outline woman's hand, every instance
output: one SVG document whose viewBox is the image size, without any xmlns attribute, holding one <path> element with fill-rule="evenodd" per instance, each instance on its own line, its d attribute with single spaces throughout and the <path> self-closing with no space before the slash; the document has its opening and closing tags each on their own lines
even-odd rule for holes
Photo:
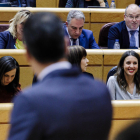
<svg viewBox="0 0 140 140">
<path fill-rule="evenodd" d="M 105 7 L 105 3 L 104 0 L 97 0 L 99 3 L 101 7 Z"/>
</svg>

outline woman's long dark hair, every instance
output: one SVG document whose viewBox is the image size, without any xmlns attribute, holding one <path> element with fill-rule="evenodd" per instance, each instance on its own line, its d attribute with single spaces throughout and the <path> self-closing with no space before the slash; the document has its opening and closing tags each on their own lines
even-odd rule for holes
<svg viewBox="0 0 140 140">
<path fill-rule="evenodd" d="M 15 93 L 18 92 L 17 86 L 18 88 L 19 84 L 19 73 L 20 73 L 19 69 L 19 65 L 18 63 L 13 57 L 9 56 L 5 56 L 1 58 L 0 59 L 0 87 L 1 87 L 3 86 L 1 82 L 2 80 L 2 78 L 5 73 L 10 71 L 16 68 L 16 72 L 14 80 L 6 86 L 6 88 L 7 92 L 11 93 Z"/>
<path fill-rule="evenodd" d="M 117 67 L 117 71 L 115 75 L 117 76 L 117 81 L 119 85 L 120 88 L 124 90 L 126 90 L 126 88 L 128 85 L 125 78 L 124 74 L 124 70 L 123 67 L 125 58 L 129 56 L 133 56 L 137 58 L 138 62 L 138 70 L 135 75 L 134 78 L 134 82 L 136 85 L 137 89 L 137 93 L 139 93 L 140 95 L 140 59 L 139 54 L 134 51 L 130 50 L 132 51 L 126 51 L 122 56 Z"/>
<path fill-rule="evenodd" d="M 87 53 L 84 47 L 80 46 L 70 46 L 69 49 L 68 61 L 73 65 L 73 64 L 76 65 L 81 68 L 81 62 L 82 58 L 87 56 Z"/>
</svg>

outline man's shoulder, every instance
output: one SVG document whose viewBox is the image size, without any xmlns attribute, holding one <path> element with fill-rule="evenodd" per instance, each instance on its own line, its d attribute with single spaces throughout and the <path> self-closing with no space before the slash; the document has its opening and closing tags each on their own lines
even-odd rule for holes
<svg viewBox="0 0 140 140">
<path fill-rule="evenodd" d="M 10 32 L 6 30 L 7 31 L 0 32 L 0 35 L 4 36 L 8 36 L 6 35 L 11 36 L 11 33 Z"/>
<path fill-rule="evenodd" d="M 125 26 L 125 21 L 120 21 L 122 22 L 117 23 L 110 27 L 110 29 L 123 29 Z"/>
<path fill-rule="evenodd" d="M 82 33 L 86 33 L 90 34 L 94 33 L 92 31 L 87 29 L 83 29 L 82 32 Z"/>
</svg>

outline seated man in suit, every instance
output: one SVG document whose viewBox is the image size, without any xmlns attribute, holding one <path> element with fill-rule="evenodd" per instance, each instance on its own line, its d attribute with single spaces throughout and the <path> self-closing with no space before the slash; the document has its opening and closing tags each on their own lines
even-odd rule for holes
<svg viewBox="0 0 140 140">
<path fill-rule="evenodd" d="M 82 46 L 86 49 L 99 49 L 99 47 L 96 42 L 93 35 L 93 32 L 89 30 L 85 29 L 83 29 L 84 24 L 85 20 L 85 16 L 84 16 L 83 12 L 76 10 L 71 10 L 68 15 L 67 18 L 67 20 L 65 24 L 64 25 L 65 34 L 69 39 L 69 46 L 78 45 Z"/>
<path fill-rule="evenodd" d="M 66 44 L 64 40 L 64 33 L 61 20 L 57 16 L 52 13 L 37 13 L 28 18 L 24 26 L 23 32 L 26 45 L 26 54 L 27 58 L 31 64 L 33 69 L 37 75 L 38 82 L 31 87 L 23 91 L 23 93 L 19 94 L 15 97 L 13 111 L 12 111 L 10 132 L 8 140 L 94 140 L 107 140 L 111 124 L 112 113 L 112 109 L 110 97 L 109 92 L 105 84 L 81 73 L 77 67 L 73 67 L 67 60 L 67 54 L 68 52 Z"/>
<path fill-rule="evenodd" d="M 130 4 L 125 10 L 124 19 L 125 20 L 116 24 L 111 27 L 110 27 L 108 35 L 108 47 L 109 49 L 113 49 L 114 43 L 115 43 L 115 39 L 119 39 L 120 47 L 122 49 L 138 49 L 140 45 L 140 37 L 139 33 L 140 27 L 139 29 L 140 19 L 140 8 L 135 4 Z"/>
</svg>

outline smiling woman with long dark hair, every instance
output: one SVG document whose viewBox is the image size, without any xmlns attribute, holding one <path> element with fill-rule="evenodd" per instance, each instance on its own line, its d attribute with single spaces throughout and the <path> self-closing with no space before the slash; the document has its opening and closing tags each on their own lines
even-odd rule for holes
<svg viewBox="0 0 140 140">
<path fill-rule="evenodd" d="M 136 99 L 140 99 L 140 59 L 139 54 L 134 51 L 130 50 L 132 51 L 126 51 L 122 56 L 117 67 L 117 71 L 115 75 L 110 77 L 107 83 L 107 85 L 110 91 L 111 97 L 114 100 L 125 100 Z"/>
<path fill-rule="evenodd" d="M 18 63 L 13 57 L 9 56 L 5 56 L 1 58 L 0 59 L 0 103 L 2 103 L 11 102 L 11 101 L 15 94 L 21 90 L 19 82 L 19 65 Z"/>
</svg>

